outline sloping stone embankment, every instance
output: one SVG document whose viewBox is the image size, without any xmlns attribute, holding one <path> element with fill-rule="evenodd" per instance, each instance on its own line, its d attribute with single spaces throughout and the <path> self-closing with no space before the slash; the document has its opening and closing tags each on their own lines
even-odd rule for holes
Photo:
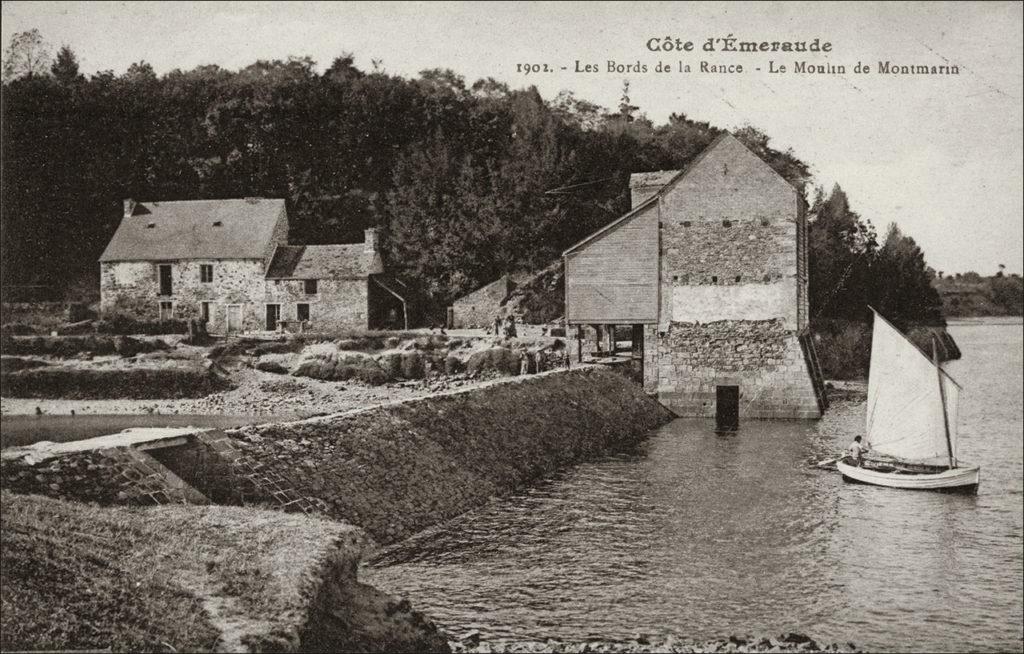
<svg viewBox="0 0 1024 654">
<path fill-rule="evenodd" d="M 229 433 L 240 453 L 240 464 L 266 469 L 284 477 L 297 495 L 307 497 L 327 516 L 363 526 L 379 543 L 390 543 L 452 517 L 563 467 L 611 450 L 631 446 L 672 416 L 625 377 L 602 369 L 581 369 L 520 378 L 516 381 L 333 416 L 283 424 L 248 426 Z"/>
</svg>

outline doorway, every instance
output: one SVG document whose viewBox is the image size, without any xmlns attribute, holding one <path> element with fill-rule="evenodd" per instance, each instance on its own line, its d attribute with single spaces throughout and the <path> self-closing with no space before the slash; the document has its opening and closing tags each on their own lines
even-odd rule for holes
<svg viewBox="0 0 1024 654">
<path fill-rule="evenodd" d="M 159 292 L 161 296 L 168 296 L 172 295 L 172 268 L 170 264 L 161 264 L 158 266 L 159 276 L 159 282 L 160 290 Z"/>
<path fill-rule="evenodd" d="M 716 386 L 716 429 L 719 431 L 734 431 L 738 429 L 739 425 L 739 386 Z"/>
<path fill-rule="evenodd" d="M 276 331 L 280 317 L 280 304 L 266 304 L 266 325 L 265 327 L 267 331 Z"/>
<path fill-rule="evenodd" d="M 226 310 L 227 323 L 226 330 L 229 333 L 236 333 L 241 331 L 242 323 L 241 305 L 227 305 Z"/>
</svg>

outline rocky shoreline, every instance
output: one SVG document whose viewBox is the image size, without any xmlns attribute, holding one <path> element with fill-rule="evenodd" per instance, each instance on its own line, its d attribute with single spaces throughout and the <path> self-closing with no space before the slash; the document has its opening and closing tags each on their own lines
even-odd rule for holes
<svg viewBox="0 0 1024 654">
<path fill-rule="evenodd" d="M 689 653 L 759 652 L 861 652 L 854 644 L 820 643 L 803 634 L 789 633 L 775 637 L 745 637 L 731 636 L 724 640 L 694 642 L 672 636 L 650 638 L 641 636 L 625 641 L 603 640 L 567 641 L 554 639 L 521 641 L 517 640 L 482 640 L 478 631 L 472 631 L 456 640 L 448 640 L 451 651 L 457 653 L 528 653 L 543 652 L 566 653 L 641 653 L 666 652 Z"/>
</svg>

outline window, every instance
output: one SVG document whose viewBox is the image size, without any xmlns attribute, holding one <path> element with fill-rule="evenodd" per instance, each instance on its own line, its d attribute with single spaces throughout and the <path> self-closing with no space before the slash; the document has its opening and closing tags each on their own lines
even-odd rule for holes
<svg viewBox="0 0 1024 654">
<path fill-rule="evenodd" d="M 769 219 L 765 218 L 762 218 L 761 221 L 761 225 L 766 227 L 769 226 L 770 223 Z"/>
<path fill-rule="evenodd" d="M 727 228 L 732 226 L 732 222 L 729 220 L 723 220 L 722 223 L 723 227 L 725 227 Z"/>
<path fill-rule="evenodd" d="M 160 321 L 169 320 L 173 318 L 173 303 L 169 301 L 161 301 L 159 304 L 159 317 Z"/>
<path fill-rule="evenodd" d="M 690 222 L 692 221 L 682 221 L 682 223 L 681 223 L 683 227 L 690 227 L 692 223 Z"/>
<path fill-rule="evenodd" d="M 738 275 L 735 278 L 735 282 L 739 284 L 742 280 L 742 276 Z"/>
<path fill-rule="evenodd" d="M 200 270 L 201 282 L 205 283 L 209 283 L 213 281 L 213 264 L 200 264 Z"/>
<path fill-rule="evenodd" d="M 296 305 L 297 309 L 296 314 L 299 321 L 310 321 L 310 305 L 307 303 L 299 303 Z"/>
<path fill-rule="evenodd" d="M 214 227 L 221 227 L 222 225 L 222 221 L 216 221 L 212 223 Z"/>
<path fill-rule="evenodd" d="M 304 288 L 305 294 L 309 295 L 313 295 L 317 294 L 318 290 L 318 284 L 316 279 L 308 279 L 304 281 Z"/>
<path fill-rule="evenodd" d="M 205 323 L 209 322 L 210 318 L 210 302 L 201 302 L 200 309 L 200 315 L 201 321 Z"/>
<path fill-rule="evenodd" d="M 716 276 L 712 276 L 711 279 L 712 284 L 717 284 L 718 280 L 718 277 Z"/>
</svg>

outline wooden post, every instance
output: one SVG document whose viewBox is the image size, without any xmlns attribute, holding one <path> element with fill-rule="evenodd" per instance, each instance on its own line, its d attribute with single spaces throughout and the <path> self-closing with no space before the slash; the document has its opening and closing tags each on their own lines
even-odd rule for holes
<svg viewBox="0 0 1024 654">
<path fill-rule="evenodd" d="M 937 371 L 944 426 L 948 452 L 950 469 L 956 468 L 951 441 L 943 378 L 943 374 L 939 360 L 936 339 L 933 333 L 932 338 L 933 361 Z"/>
</svg>

